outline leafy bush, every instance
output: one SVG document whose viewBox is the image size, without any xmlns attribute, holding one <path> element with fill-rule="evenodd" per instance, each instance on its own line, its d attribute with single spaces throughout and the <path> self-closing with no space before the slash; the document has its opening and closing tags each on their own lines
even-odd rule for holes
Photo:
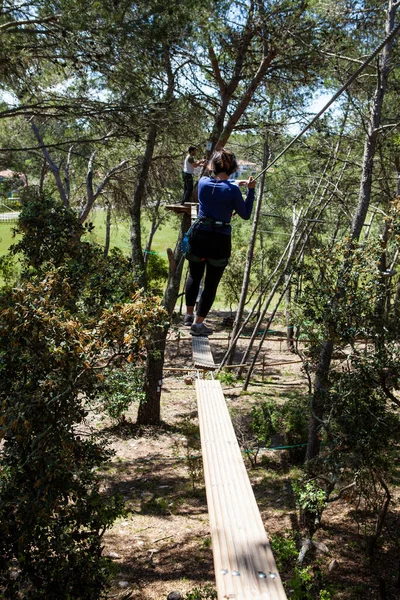
<svg viewBox="0 0 400 600">
<path fill-rule="evenodd" d="M 28 284 L 13 291 L 5 291 L 0 296 L 0 438 L 5 442 L 0 465 L 0 585 L 4 598 L 16 598 L 21 590 L 27 599 L 98 599 L 108 586 L 107 560 L 102 557 L 101 537 L 105 530 L 121 512 L 122 504 L 118 497 L 104 498 L 100 493 L 100 484 L 96 469 L 110 456 L 104 444 L 91 436 L 81 437 L 75 427 L 82 423 L 87 414 L 84 399 L 92 399 L 98 384 L 98 376 L 94 368 L 93 340 L 82 324 L 52 302 L 52 284 L 48 281 L 38 286 Z"/>
<path fill-rule="evenodd" d="M 270 541 L 278 569 L 280 571 L 292 566 L 298 555 L 298 551 L 295 539 L 291 531 L 287 530 L 284 535 L 279 534 L 272 536 Z"/>
<path fill-rule="evenodd" d="M 168 265 L 166 260 L 159 255 L 153 253 L 149 255 L 147 266 L 146 274 L 148 286 L 153 289 L 154 293 L 159 292 L 159 286 L 164 282 L 165 282 L 168 276 Z"/>
<path fill-rule="evenodd" d="M 235 384 L 238 380 L 238 378 L 236 374 L 231 371 L 233 370 L 223 370 L 218 373 L 217 378 L 220 381 L 225 385 L 229 386 Z"/>
<path fill-rule="evenodd" d="M 307 521 L 305 524 L 309 531 L 309 537 L 311 538 L 314 532 L 320 525 L 322 515 L 327 503 L 327 494 L 325 490 L 319 486 L 315 480 L 308 480 L 304 478 L 292 483 L 292 487 L 295 495 L 296 501 L 302 512 L 307 517 Z"/>
<path fill-rule="evenodd" d="M 99 262 L 99 249 L 80 240 L 82 229 L 73 213 L 54 201 L 33 199 L 32 203 L 24 205 L 20 227 L 25 237 L 13 249 L 23 254 L 23 273 L 18 287 L 3 289 L 0 294 L 0 440 L 4 443 L 0 464 L 0 594 L 6 599 L 25 598 L 29 600 L 96 600 L 105 595 L 109 582 L 109 561 L 102 556 L 101 536 L 123 509 L 118 496 L 107 498 L 100 492 L 99 467 L 111 456 L 104 442 L 90 434 L 83 436 L 80 432 L 91 405 L 95 405 L 104 389 L 103 369 L 115 361 L 133 363 L 146 353 L 147 340 L 163 322 L 165 315 L 154 298 L 142 296 L 135 288 L 133 277 L 117 255 Z"/>
<path fill-rule="evenodd" d="M 184 596 L 184 600 L 217 600 L 217 592 L 212 586 L 207 584 L 203 587 L 197 587 L 195 588 Z"/>
<path fill-rule="evenodd" d="M 129 407 L 134 402 L 138 402 L 144 397 L 143 386 L 144 377 L 143 376 L 143 368 L 129 363 L 120 367 L 109 368 L 105 369 L 104 374 L 105 380 L 99 398 L 101 408 L 113 419 L 122 422 L 125 420 L 125 414 Z"/>
<path fill-rule="evenodd" d="M 267 446 L 271 444 L 271 439 L 274 434 L 279 434 L 284 440 L 286 445 L 294 445 L 303 443 L 307 438 L 307 434 L 308 418 L 309 414 L 307 397 L 297 396 L 289 399 L 283 404 L 277 404 L 271 401 L 267 402 L 263 402 L 252 408 L 252 414 L 251 429 L 256 439 Z M 293 462 L 297 462 L 303 458 L 304 454 L 304 448 L 291 448 L 288 453 Z"/>
<path fill-rule="evenodd" d="M 6 285 L 12 284 L 15 280 L 17 276 L 17 269 L 14 257 L 9 254 L 7 254 L 0 257 L 0 277 L 2 277 Z"/>
<path fill-rule="evenodd" d="M 268 447 L 271 443 L 272 436 L 276 431 L 276 421 L 278 413 L 278 410 L 274 402 L 262 402 L 261 404 L 253 407 L 251 414 L 252 418 L 251 425 L 252 431 L 257 441 L 263 443 Z"/>
<path fill-rule="evenodd" d="M 23 200 L 22 208 L 20 213 L 17 228 L 13 231 L 23 235 L 21 240 L 11 247 L 14 254 L 23 253 L 29 265 L 36 267 L 49 261 L 56 266 L 63 264 L 67 257 L 74 258 L 80 251 L 79 240 L 85 230 L 78 220 L 76 215 L 72 209 L 66 207 L 59 201 L 33 193 Z"/>
</svg>

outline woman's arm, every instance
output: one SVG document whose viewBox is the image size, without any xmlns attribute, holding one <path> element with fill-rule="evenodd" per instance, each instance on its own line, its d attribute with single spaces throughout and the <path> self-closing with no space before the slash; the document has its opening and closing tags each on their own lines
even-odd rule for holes
<svg viewBox="0 0 400 600">
<path fill-rule="evenodd" d="M 251 215 L 255 196 L 255 181 L 251 176 L 247 182 L 248 191 L 247 192 L 246 200 L 244 201 L 241 193 L 238 187 L 237 190 L 237 195 L 235 192 L 234 201 L 234 210 L 239 216 L 245 220 L 249 220 Z"/>
</svg>

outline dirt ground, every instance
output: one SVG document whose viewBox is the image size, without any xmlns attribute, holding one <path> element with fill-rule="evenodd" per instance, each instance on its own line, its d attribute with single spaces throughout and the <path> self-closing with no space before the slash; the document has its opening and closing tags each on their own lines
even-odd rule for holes
<svg viewBox="0 0 400 600">
<path fill-rule="evenodd" d="M 104 485 L 107 493 L 122 493 L 126 503 L 126 512 L 104 536 L 104 553 L 112 559 L 115 576 L 109 598 L 131 598 L 135 600 L 165 600 L 172 591 L 180 592 L 182 599 L 189 591 L 214 585 L 213 560 L 201 463 L 195 391 L 193 383 L 196 373 L 191 371 L 171 371 L 168 367 L 186 369 L 192 366 L 191 337 L 182 325 L 172 331 L 167 347 L 162 395 L 162 426 L 138 431 L 132 425 L 118 428 L 101 419 L 96 426 L 107 435 L 116 454 L 104 473 Z M 342 600 L 400 598 L 394 590 L 399 564 L 400 513 L 395 503 L 389 518 L 392 538 L 381 548 L 379 558 L 372 569 L 362 548 L 362 534 L 351 517 L 352 505 L 340 500 L 325 511 L 323 528 L 317 532 L 316 539 L 325 544 L 328 551 L 317 556 L 312 565 L 314 577 L 317 570 L 331 591 L 329 598 Z M 225 397 L 239 435 L 255 401 L 272 399 L 283 402 L 290 394 L 306 394 L 308 389 L 298 356 L 287 351 L 285 342 L 278 341 L 276 337 L 269 336 L 262 349 L 265 359 L 264 381 L 260 365 L 255 372 L 247 392 L 242 392 L 242 383 L 233 376 L 222 382 Z M 300 529 L 290 481 L 300 472 L 287 460 L 287 451 L 264 450 L 256 468 L 247 463 L 249 475 L 268 536 Z M 220 360 L 227 346 L 229 329 L 223 325 L 223 314 L 218 314 L 207 320 L 216 330 L 210 341 L 216 363 Z M 236 363 L 249 342 L 241 338 Z M 136 410 L 134 405 L 126 417 L 131 424 L 135 422 Z M 386 591 L 384 596 L 382 579 L 386 581 Z M 288 585 L 288 597 L 294 597 Z"/>
</svg>

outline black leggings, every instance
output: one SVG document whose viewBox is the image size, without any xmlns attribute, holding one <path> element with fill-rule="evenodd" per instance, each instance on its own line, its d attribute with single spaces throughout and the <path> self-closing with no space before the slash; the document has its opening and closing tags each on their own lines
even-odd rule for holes
<svg viewBox="0 0 400 600">
<path fill-rule="evenodd" d="M 197 309 L 197 315 L 201 317 L 206 317 L 215 299 L 217 289 L 231 253 L 231 239 L 230 235 L 222 234 L 216 231 L 208 231 L 197 228 L 193 233 L 191 237 L 191 254 L 203 260 L 195 262 L 189 259 L 189 274 L 185 290 L 187 306 L 194 306 L 197 298 L 201 281 L 205 271 L 206 271 L 204 286 Z M 226 263 L 222 266 L 215 266 L 210 263 L 208 259 L 222 260 L 226 259 Z"/>
<path fill-rule="evenodd" d="M 189 260 L 189 274 L 186 285 L 186 306 L 194 306 L 197 298 L 202 278 L 206 268 L 206 273 L 204 286 L 198 306 L 197 311 L 197 315 L 201 317 L 206 317 L 215 299 L 217 288 L 226 266 L 219 267 L 211 265 L 205 261 L 199 262 L 194 262 Z"/>
</svg>

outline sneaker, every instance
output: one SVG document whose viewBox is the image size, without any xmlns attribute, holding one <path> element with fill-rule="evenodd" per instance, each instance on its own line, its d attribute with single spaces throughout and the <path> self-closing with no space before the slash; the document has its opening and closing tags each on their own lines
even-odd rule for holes
<svg viewBox="0 0 400 600">
<path fill-rule="evenodd" d="M 184 325 L 187 326 L 191 326 L 193 324 L 194 320 L 194 315 L 186 314 L 184 318 Z"/>
<path fill-rule="evenodd" d="M 198 324 L 193 323 L 190 330 L 190 334 L 193 336 L 208 336 L 212 334 L 213 330 L 205 325 L 204 323 Z"/>
</svg>

